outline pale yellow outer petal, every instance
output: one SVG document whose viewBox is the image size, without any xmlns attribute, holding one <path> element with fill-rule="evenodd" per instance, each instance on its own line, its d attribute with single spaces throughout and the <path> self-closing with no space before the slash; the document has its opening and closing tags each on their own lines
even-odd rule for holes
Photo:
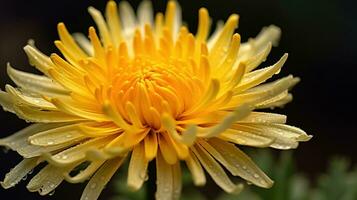
<svg viewBox="0 0 357 200">
<path fill-rule="evenodd" d="M 8 63 L 7 72 L 9 76 L 18 86 L 27 90 L 38 94 L 46 94 L 50 96 L 59 96 L 68 95 L 69 91 L 65 89 L 61 86 L 49 78 L 40 75 L 36 75 L 13 69 Z"/>
<path fill-rule="evenodd" d="M 106 185 L 121 165 L 123 162 L 124 158 L 120 157 L 110 160 L 106 161 L 102 166 L 94 175 L 90 180 L 84 190 L 80 200 L 97 200 L 100 195 L 100 194 Z"/>
<path fill-rule="evenodd" d="M 50 152 L 64 148 L 71 145 L 78 141 L 71 141 L 67 143 L 64 143 L 60 145 L 48 146 L 47 147 L 31 145 L 28 140 L 29 137 L 39 132 L 50 130 L 56 128 L 57 128 L 61 127 L 69 124 L 65 123 L 53 123 L 51 124 L 34 124 L 27 127 L 19 131 L 8 137 L 1 139 L 0 140 L 0 145 L 5 146 L 15 151 L 25 158 L 32 158 L 38 156 L 39 156 L 44 153 Z"/>
<path fill-rule="evenodd" d="M 27 186 L 26 186 L 29 191 L 34 192 L 39 192 L 40 195 L 46 195 L 50 193 L 57 188 L 64 179 L 63 173 L 64 173 L 70 169 L 64 168 L 58 168 L 54 166 L 50 165 L 48 165 L 45 167 L 37 174 L 31 179 Z"/>
<path fill-rule="evenodd" d="M 197 186 L 201 186 L 205 185 L 206 181 L 206 179 L 204 171 L 199 161 L 195 155 L 190 151 L 190 156 L 185 160 L 186 162 L 186 164 L 192 176 L 194 184 Z"/>
<path fill-rule="evenodd" d="M 4 110 L 4 111 L 13 112 L 14 112 L 13 104 L 11 96 L 7 93 L 0 90 L 0 104 Z"/>
<path fill-rule="evenodd" d="M 157 156 L 156 159 L 156 165 L 157 183 L 156 200 L 178 200 L 180 196 L 181 190 L 181 185 L 180 166 L 179 162 L 177 162 L 171 165 L 166 162 L 163 158 L 160 152 Z"/>
<path fill-rule="evenodd" d="M 0 183 L 2 187 L 6 189 L 10 188 L 14 186 L 22 180 L 22 178 L 26 177 L 28 173 L 30 173 L 37 165 L 39 161 L 39 158 L 37 157 L 34 158 L 26 159 L 23 160 L 12 169 L 11 169 L 9 173 L 6 174 L 4 180 Z"/>
<path fill-rule="evenodd" d="M 201 140 L 200 143 L 206 150 L 208 152 L 223 165 L 235 176 L 239 176 L 256 185 L 265 188 L 269 188 L 273 185 L 273 181 L 259 169 L 249 157 L 236 147 L 234 145 L 219 139 L 214 138 L 206 142 Z"/>
<path fill-rule="evenodd" d="M 136 190 L 140 189 L 142 185 L 147 178 L 147 175 L 148 161 L 145 156 L 144 147 L 144 143 L 139 143 L 141 144 L 136 145 L 133 150 L 132 152 L 128 170 L 128 176 L 127 181 L 128 185 L 132 190 Z"/>
<path fill-rule="evenodd" d="M 242 184 L 235 185 L 229 178 L 224 170 L 214 159 L 209 153 L 200 146 L 198 145 L 194 145 L 196 146 L 191 147 L 191 149 L 197 157 L 205 169 L 212 178 L 216 183 L 219 186 L 225 191 L 229 193 L 239 193 L 241 192 L 243 188 Z"/>
</svg>

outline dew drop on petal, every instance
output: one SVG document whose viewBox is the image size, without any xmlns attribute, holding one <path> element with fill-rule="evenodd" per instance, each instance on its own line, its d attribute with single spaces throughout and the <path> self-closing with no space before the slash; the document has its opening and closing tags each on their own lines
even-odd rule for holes
<svg viewBox="0 0 357 200">
<path fill-rule="evenodd" d="M 51 183 L 49 183 L 49 187 L 51 188 L 55 188 L 55 184 Z"/>
<path fill-rule="evenodd" d="M 48 195 L 50 196 L 54 195 L 55 191 L 56 190 L 52 190 Z"/>
<path fill-rule="evenodd" d="M 90 185 L 91 190 L 92 189 L 95 189 L 97 185 L 98 184 L 94 183 Z"/>
<path fill-rule="evenodd" d="M 260 180 L 260 183 L 265 185 L 266 183 L 267 185 L 266 181 L 262 180 Z"/>
</svg>

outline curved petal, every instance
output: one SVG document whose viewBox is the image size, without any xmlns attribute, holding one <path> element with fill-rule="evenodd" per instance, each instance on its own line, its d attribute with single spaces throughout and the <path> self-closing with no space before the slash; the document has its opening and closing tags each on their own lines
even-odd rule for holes
<svg viewBox="0 0 357 200">
<path fill-rule="evenodd" d="M 200 143 L 206 150 L 208 152 L 223 165 L 235 176 L 239 176 L 258 186 L 266 188 L 270 188 L 274 182 L 259 169 L 249 157 L 236 147 L 234 145 L 219 139 L 214 138 L 206 142 L 201 139 Z"/>
<path fill-rule="evenodd" d="M 29 191 L 34 192 L 39 192 L 40 195 L 46 195 L 50 193 L 55 190 L 55 188 L 59 186 L 60 184 L 64 179 L 63 173 L 69 170 L 68 168 L 58 168 L 54 166 L 50 165 L 48 165 L 45 167 L 37 174 L 31 179 L 27 186 L 26 186 Z"/>
<path fill-rule="evenodd" d="M 28 173 L 29 173 L 37 166 L 39 162 L 39 158 L 37 157 L 34 158 L 26 159 L 23 160 L 6 174 L 4 180 L 0 183 L 2 187 L 6 189 L 10 188 L 14 186 L 18 183 L 24 178 L 22 177 L 26 177 Z"/>
<path fill-rule="evenodd" d="M 110 180 L 114 174 L 121 165 L 122 164 L 124 159 L 123 157 L 119 157 L 111 160 L 109 160 L 102 165 L 102 166 L 94 175 L 90 180 L 84 190 L 80 200 L 97 200 L 105 186 Z"/>
<path fill-rule="evenodd" d="M 157 179 L 156 184 L 157 182 L 156 200 L 169 200 L 167 199 L 177 200 L 180 198 L 181 188 L 182 187 L 181 180 L 180 171 L 180 166 L 179 162 L 176 163 L 172 165 L 168 164 L 162 156 L 159 152 L 156 158 L 156 167 Z"/>
<path fill-rule="evenodd" d="M 145 158 L 144 145 L 142 142 L 134 147 L 131 157 L 128 170 L 128 175 L 127 182 L 129 187 L 135 191 L 141 188 L 142 185 L 147 178 L 147 176 L 148 160 Z"/>
<path fill-rule="evenodd" d="M 7 67 L 7 72 L 9 76 L 18 86 L 27 90 L 41 95 L 46 94 L 50 96 L 59 96 L 68 95 L 70 92 L 49 78 L 42 76 L 24 72 L 12 68 L 9 63 Z"/>
<path fill-rule="evenodd" d="M 200 146 L 196 145 L 191 147 L 191 149 L 195 155 L 196 155 L 200 162 L 212 178 L 216 183 L 219 186 L 225 191 L 229 193 L 239 193 L 243 190 L 243 185 L 241 184 L 235 185 L 229 178 L 224 170 L 214 159 L 209 153 Z"/>
</svg>

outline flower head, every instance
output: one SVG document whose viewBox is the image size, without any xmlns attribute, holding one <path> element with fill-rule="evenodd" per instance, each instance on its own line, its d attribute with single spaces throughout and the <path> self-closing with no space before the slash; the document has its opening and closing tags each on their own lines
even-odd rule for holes
<svg viewBox="0 0 357 200">
<path fill-rule="evenodd" d="M 97 199 L 106 184 L 125 160 L 129 157 L 128 184 L 133 190 L 139 189 L 146 180 L 149 161 L 155 161 L 157 172 L 157 199 L 179 199 L 181 188 L 180 164 L 185 163 L 192 175 L 195 185 L 205 185 L 205 170 L 222 189 L 229 193 L 240 192 L 243 184 L 233 184 L 223 167 L 233 175 L 238 176 L 258 186 L 268 188 L 274 183 L 237 146 L 270 147 L 280 149 L 296 148 L 299 141 L 306 141 L 311 138 L 298 128 L 286 125 L 286 116 L 253 110 L 281 106 L 293 99 L 288 91 L 300 79 L 288 76 L 270 83 L 263 82 L 279 72 L 287 58 L 287 53 L 272 66 L 255 70 L 266 58 L 280 35 L 280 29 L 274 26 L 267 27 L 254 39 L 241 44 L 239 34 L 234 33 L 238 23 L 238 15 L 232 14 L 224 25 L 218 25 L 210 37 L 210 18 L 205 8 L 199 9 L 199 24 L 197 33 L 193 35 L 181 22 L 180 6 L 174 1 L 169 1 L 165 15 L 157 13 L 154 20 L 150 1 L 144 1 L 139 5 L 137 17 L 128 3 L 122 0 L 118 10 L 115 1 L 108 1 L 104 18 L 94 7 L 88 9 L 99 30 L 99 37 L 94 27 L 89 27 L 89 40 L 81 34 L 70 35 L 63 23 L 58 24 L 59 41 L 54 41 L 62 56 L 54 53 L 48 57 L 31 44 L 24 48 L 31 64 L 44 74 L 36 75 L 17 70 L 8 65 L 8 74 L 17 86 L 6 85 L 6 92 L 0 91 L 0 103 L 4 109 L 34 124 L 6 138 L 0 140 L 0 144 L 18 152 L 25 159 L 8 173 L 1 184 L 5 188 L 12 187 L 41 162 L 47 163 L 30 181 L 27 187 L 30 191 L 37 191 L 42 195 L 50 193 L 64 180 L 75 184 L 90 179 L 82 195 L 83 200 Z"/>
</svg>

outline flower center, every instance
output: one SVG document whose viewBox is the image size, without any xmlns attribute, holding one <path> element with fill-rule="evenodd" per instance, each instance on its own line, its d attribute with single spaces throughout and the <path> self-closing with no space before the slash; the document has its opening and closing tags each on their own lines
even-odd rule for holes
<svg viewBox="0 0 357 200">
<path fill-rule="evenodd" d="M 192 67 L 187 63 L 175 59 L 157 60 L 138 56 L 128 62 L 125 67 L 120 68 L 113 81 L 114 91 L 117 92 L 115 103 L 121 113 L 127 120 L 131 122 L 139 120 L 141 124 L 157 129 L 161 128 L 161 114 L 166 113 L 171 115 L 175 118 L 177 118 L 194 104 L 193 97 L 200 92 L 198 86 L 194 87 L 198 79 L 191 74 Z M 135 114 L 138 119 L 133 119 Z"/>
</svg>

